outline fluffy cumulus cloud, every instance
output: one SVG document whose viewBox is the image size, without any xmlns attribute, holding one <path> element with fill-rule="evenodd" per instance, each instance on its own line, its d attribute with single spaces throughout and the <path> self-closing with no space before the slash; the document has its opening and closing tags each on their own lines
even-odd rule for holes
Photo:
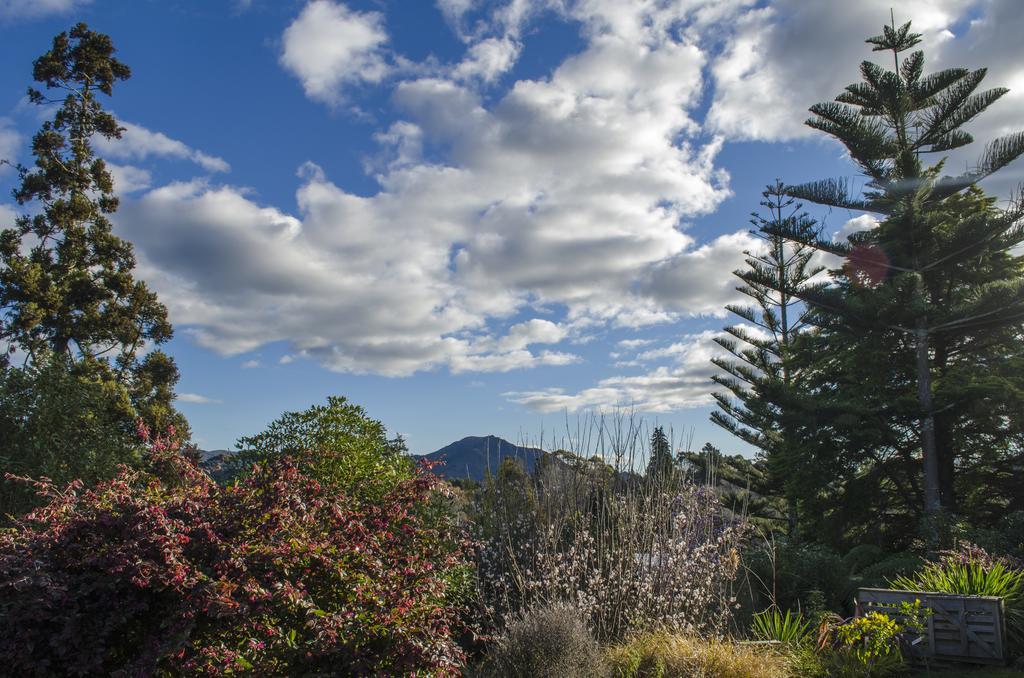
<svg viewBox="0 0 1024 678">
<path fill-rule="evenodd" d="M 221 401 L 204 396 L 200 394 L 190 393 L 177 393 L 175 399 L 179 402 L 194 404 L 219 404 Z"/>
<path fill-rule="evenodd" d="M 520 52 L 521 46 L 515 39 L 506 36 L 501 38 L 490 37 L 474 44 L 469 48 L 466 58 L 453 69 L 453 76 L 459 80 L 469 80 L 478 79 L 486 83 L 491 82 L 509 70 L 514 64 Z"/>
<path fill-rule="evenodd" d="M 495 372 L 581 362 L 573 346 L 611 328 L 636 328 L 713 314 L 738 298 L 731 273 L 759 243 L 747 233 L 726 233 L 699 243 L 685 230 L 690 219 L 713 212 L 729 194 L 728 175 L 716 164 L 724 139 L 781 139 L 800 134 L 801 109 L 856 77 L 855 65 L 865 54 L 860 38 L 877 31 L 889 8 L 881 2 L 826 3 L 689 0 L 674 2 L 608 0 L 476 2 L 469 0 L 437 0 L 467 48 L 461 62 L 424 69 L 389 66 L 384 18 L 328 0 L 312 0 L 283 33 L 281 63 L 299 78 L 310 98 L 335 106 L 366 82 L 386 88 L 394 118 L 377 132 L 381 159 L 373 166 L 379 190 L 356 195 L 310 162 L 300 170 L 294 210 L 260 204 L 248 190 L 201 179 L 160 186 L 125 200 L 117 216 L 119 230 L 137 244 L 141 271 L 168 304 L 173 321 L 200 344 L 227 355 L 244 354 L 276 341 L 286 345 L 287 361 L 302 357 L 338 371 L 400 376 L 437 368 L 457 372 Z M 608 377 L 577 393 L 552 390 L 511 393 L 509 399 L 541 411 L 624 405 L 657 412 L 707 404 L 714 333 L 702 333 L 661 349 L 636 335 L 615 347 L 614 359 L 641 372 Z M 579 26 L 584 46 L 540 79 L 514 79 L 516 59 L 529 44 L 524 27 L 543 11 Z M 969 0 L 911 0 L 905 9 L 946 59 L 951 27 L 1008 41 L 987 14 L 965 28 L 959 24 Z M 1013 3 L 989 0 L 991 11 Z M 708 119 L 696 117 L 710 99 Z"/>
<path fill-rule="evenodd" d="M 17 160 L 17 156 L 21 142 L 21 136 L 15 128 L 12 122 L 9 118 L 0 117 L 0 161 L 7 161 L 3 164 L 0 164 L 0 174 L 11 170 Z"/>
<path fill-rule="evenodd" d="M 110 162 L 106 162 L 107 168 L 111 174 L 116 192 L 122 195 L 132 193 L 149 188 L 152 184 L 152 175 L 149 170 L 132 165 L 123 165 Z"/>
<path fill-rule="evenodd" d="M 376 12 L 357 12 L 340 3 L 329 0 L 311 0 L 283 33 L 280 63 L 301 81 L 305 92 L 311 98 L 334 104 L 343 101 L 346 87 L 359 84 L 380 82 L 389 70 L 384 50 L 388 37 L 383 25 L 383 16 Z"/>
<path fill-rule="evenodd" d="M 0 0 L 0 20 L 32 19 L 55 14 L 63 14 L 91 3 L 91 0 Z"/>
<path fill-rule="evenodd" d="M 764 242 L 745 231 L 721 236 L 695 249 L 682 252 L 653 266 L 647 271 L 643 282 L 644 288 L 668 310 L 691 314 L 698 313 L 721 317 L 725 315 L 725 305 L 736 301 L 741 297 L 736 290 L 737 282 L 730 272 L 744 267 L 747 252 L 756 253 L 764 247 Z"/>
<path fill-rule="evenodd" d="M 649 349 L 638 354 L 632 363 L 642 365 L 666 359 L 670 360 L 670 365 L 650 365 L 648 370 L 640 374 L 610 377 L 599 381 L 596 386 L 572 393 L 556 388 L 504 394 L 511 400 L 537 412 L 574 412 L 585 409 L 609 410 L 619 408 L 648 412 L 667 412 L 706 405 L 711 402 L 710 394 L 713 385 L 711 378 L 717 369 L 710 363 L 711 357 L 724 353 L 713 340 L 723 333 L 707 331 L 685 337 L 682 341 L 657 349 Z"/>
<path fill-rule="evenodd" d="M 152 131 L 138 124 L 118 121 L 123 130 L 121 139 L 108 139 L 104 137 L 97 137 L 94 141 L 97 152 L 105 157 L 120 160 L 142 161 L 152 158 L 172 158 L 193 162 L 207 172 L 216 173 L 230 171 L 230 165 L 221 158 L 209 155 L 187 145 L 183 142 L 169 137 L 161 132 Z"/>
<path fill-rule="evenodd" d="M 738 14 L 725 42 L 723 54 L 711 67 L 715 91 L 708 117 L 708 125 L 731 138 L 775 141 L 816 134 L 803 125 L 809 105 L 834 98 L 846 84 L 860 80 L 858 66 L 863 59 L 884 60 L 884 55 L 872 54 L 863 39 L 881 32 L 882 25 L 890 22 L 890 0 L 837 1 L 774 0 Z M 894 6 L 896 23 L 912 20 L 915 31 L 924 34 L 923 48 L 930 59 L 926 67 L 931 71 L 950 66 L 993 66 L 985 86 L 1024 84 L 1024 68 L 1019 59 L 1009 57 L 1017 47 L 1024 23 L 1017 0 L 907 0 Z M 1008 102 L 998 105 L 1002 113 L 989 119 L 980 137 L 987 140 L 1020 106 Z"/>
<path fill-rule="evenodd" d="M 637 5 L 627 22 L 615 3 L 592 3 L 594 8 L 574 10 L 588 37 L 585 49 L 565 60 L 547 79 L 517 81 L 489 103 L 459 74 L 408 77 L 395 85 L 392 97 L 399 120 L 379 135 L 387 160 L 377 177 L 381 189 L 369 197 L 349 193 L 312 164 L 302 170 L 295 215 L 259 204 L 244 190 L 196 181 L 160 187 L 125 203 L 118 216 L 120 229 L 137 244 L 144 273 L 171 307 L 172 318 L 202 345 L 234 355 L 277 341 L 287 342 L 290 355 L 307 357 L 336 370 L 401 375 L 441 367 L 454 371 L 498 371 L 579 362 L 578 355 L 558 346 L 595 326 L 636 326 L 714 311 L 723 290 L 669 290 L 663 279 L 699 260 L 731 268 L 745 242 L 727 239 L 702 249 L 682 230 L 688 218 L 713 211 L 728 194 L 727 177 L 714 163 L 721 142 L 703 136 L 688 112 L 700 103 L 705 54 L 675 31 L 662 6 Z M 326 30 L 334 22 L 378 26 L 380 18 L 356 14 L 335 3 L 310 3 L 289 30 Z M 517 25 L 522 15 L 509 5 L 502 26 Z M 443 160 L 423 157 L 424 146 L 444 149 Z M 505 67 L 499 64 L 480 73 L 476 80 Z M 342 82 L 326 74 L 318 83 Z"/>
</svg>

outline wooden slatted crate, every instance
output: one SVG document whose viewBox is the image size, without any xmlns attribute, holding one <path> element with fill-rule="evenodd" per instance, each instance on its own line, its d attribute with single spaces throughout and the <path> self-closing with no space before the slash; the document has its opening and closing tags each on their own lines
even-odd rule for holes
<svg viewBox="0 0 1024 678">
<path fill-rule="evenodd" d="M 998 597 L 969 596 L 912 591 L 862 588 L 857 591 L 856 602 L 858 615 L 873 611 L 882 612 L 897 619 L 901 616 L 897 611 L 900 603 L 920 600 L 922 607 L 933 611 L 927 619 L 924 635 L 912 645 L 912 652 L 918 657 L 930 659 L 992 663 L 1004 663 L 1006 659 L 1006 633 L 1003 600 Z"/>
</svg>

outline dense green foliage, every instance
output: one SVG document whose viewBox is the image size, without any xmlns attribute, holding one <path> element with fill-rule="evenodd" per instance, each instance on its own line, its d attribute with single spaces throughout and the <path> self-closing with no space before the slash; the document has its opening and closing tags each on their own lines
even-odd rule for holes
<svg viewBox="0 0 1024 678">
<path fill-rule="evenodd" d="M 237 446 L 239 451 L 231 457 L 230 465 L 235 473 L 241 473 L 255 464 L 285 457 L 293 458 L 306 473 L 338 490 L 364 497 L 377 497 L 412 476 L 414 463 L 407 455 L 402 438 L 389 439 L 382 423 L 367 416 L 365 410 L 340 396 L 330 396 L 326 405 L 316 405 L 299 412 L 287 412 L 270 424 L 263 432 L 239 439 Z"/>
<path fill-rule="evenodd" d="M 102 108 L 99 95 L 111 96 L 115 84 L 130 77 L 129 68 L 115 58 L 111 40 L 81 24 L 55 38 L 51 49 L 33 63 L 33 77 L 45 90 L 28 89 L 29 100 L 36 104 L 60 104 L 33 138 L 34 167 L 19 166 L 20 185 L 13 192 L 18 205 L 36 210 L 0 230 L 0 430 L 0 473 L 48 478 L 61 485 L 77 479 L 90 484 L 113 476 L 119 464 L 139 461 L 133 434 L 137 419 L 187 440 L 188 424 L 172 405 L 178 373 L 172 359 L 160 350 L 144 351 L 169 340 L 172 333 L 166 310 L 144 283 L 133 279 L 134 257 L 132 245 L 113 234 L 109 217 L 118 207 L 111 176 L 103 160 L 95 157 L 91 144 L 94 138 L 118 139 L 122 132 L 113 116 Z M 22 486 L 0 479 L 0 515 L 22 513 L 36 503 L 34 496 Z"/>
<path fill-rule="evenodd" d="M 131 424 L 133 409 L 125 391 L 112 382 L 100 380 L 89 370 L 59 355 L 53 355 L 48 362 L 0 371 L 0 470 L 15 476 L 45 477 L 61 488 L 77 479 L 89 485 L 114 476 L 119 464 L 136 464 L 139 460 L 139 441 Z M 33 488 L 23 481 L 0 478 L 0 522 L 8 515 L 20 515 L 39 502 Z"/>
<path fill-rule="evenodd" d="M 809 620 L 804 619 L 801 613 L 788 610 L 783 613 L 778 607 L 772 607 L 754 615 L 751 630 L 754 636 L 760 640 L 767 641 L 776 641 L 788 645 L 798 645 L 805 642 L 810 638 L 811 624 Z"/>
<path fill-rule="evenodd" d="M 978 90 L 986 70 L 949 69 L 925 76 L 923 52 L 900 57 L 920 40 L 906 24 L 867 41 L 892 55 L 895 71 L 866 60 L 861 67 L 863 82 L 851 85 L 833 102 L 814 105 L 809 125 L 840 140 L 867 180 L 862 196 L 852 195 L 844 178 L 785 187 L 788 195 L 823 205 L 880 215 L 876 226 L 853 234 L 844 242 L 827 239 L 800 221 L 764 224 L 765 233 L 845 259 L 826 281 L 793 287 L 758 278 L 778 293 L 788 291 L 807 305 L 809 330 L 798 333 L 777 363 L 800 373 L 799 383 L 785 395 L 786 437 L 800 442 L 773 455 L 773 472 L 786 479 L 786 498 L 795 503 L 803 535 L 846 549 L 861 542 L 905 549 L 919 540 L 939 544 L 947 514 L 960 512 L 978 526 L 991 525 L 1004 513 L 1020 510 L 1024 498 L 1012 481 L 1024 466 L 1024 352 L 1024 259 L 1013 251 L 1024 241 L 1020 203 L 1001 210 L 976 184 L 1024 154 L 1024 134 L 1014 134 L 990 143 L 976 167 L 959 176 L 943 176 L 944 159 L 928 166 L 923 158 L 965 146 L 973 139 L 961 128 L 1005 93 L 1005 89 Z M 755 391 L 750 407 L 779 408 L 771 393 Z"/>
</svg>

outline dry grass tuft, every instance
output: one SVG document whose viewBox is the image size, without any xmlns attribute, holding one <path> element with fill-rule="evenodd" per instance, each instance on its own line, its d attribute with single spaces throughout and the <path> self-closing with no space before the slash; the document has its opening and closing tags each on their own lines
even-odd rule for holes
<svg viewBox="0 0 1024 678">
<path fill-rule="evenodd" d="M 792 675 L 786 658 L 766 648 L 723 641 L 698 639 L 665 632 L 654 632 L 641 635 L 628 642 L 610 647 L 604 652 L 613 669 L 613 675 L 617 678 L 784 678 Z"/>
</svg>

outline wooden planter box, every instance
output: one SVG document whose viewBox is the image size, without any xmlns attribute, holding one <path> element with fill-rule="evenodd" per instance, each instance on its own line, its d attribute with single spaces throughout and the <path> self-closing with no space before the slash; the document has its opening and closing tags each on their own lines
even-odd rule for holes
<svg viewBox="0 0 1024 678">
<path fill-rule="evenodd" d="M 924 635 L 912 645 L 912 652 L 917 658 L 997 664 L 1006 662 L 1006 633 L 1003 600 L 998 597 L 969 596 L 897 590 L 863 588 L 858 590 L 855 601 L 858 616 L 873 611 L 881 612 L 898 619 L 902 616 L 897 611 L 901 602 L 921 601 L 921 607 L 931 609 L 933 613 L 927 619 Z"/>
</svg>

